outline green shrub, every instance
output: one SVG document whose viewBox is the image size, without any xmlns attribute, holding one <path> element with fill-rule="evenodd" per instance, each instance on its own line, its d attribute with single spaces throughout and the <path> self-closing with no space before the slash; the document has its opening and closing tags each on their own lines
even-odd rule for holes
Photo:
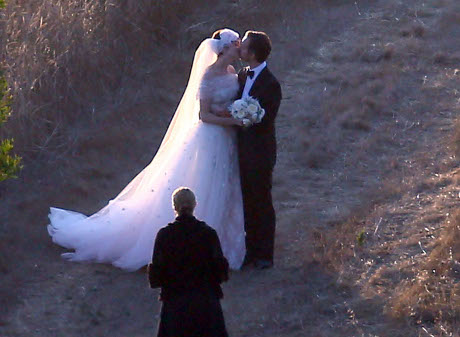
<svg viewBox="0 0 460 337">
<path fill-rule="evenodd" d="M 21 158 L 16 155 L 11 157 L 10 153 L 13 148 L 13 139 L 6 139 L 0 141 L 0 182 L 10 178 L 16 178 L 19 171 L 22 167 L 21 162 Z M 0 125 L 6 122 L 11 113 L 11 102 L 12 98 L 10 94 L 9 95 L 8 85 L 5 78 L 0 71 Z M 5 3 L 0 0 L 0 7 Z"/>
<path fill-rule="evenodd" d="M 7 120 L 11 113 L 10 104 L 11 106 L 11 97 L 8 92 L 8 86 L 5 78 L 1 72 L 0 70 L 0 125 L 4 123 Z"/>
<path fill-rule="evenodd" d="M 17 172 L 22 168 L 21 164 L 21 158 L 16 155 L 14 157 L 9 154 L 13 147 L 13 140 L 11 139 L 1 140 L 0 147 L 0 182 L 10 178 L 17 178 Z"/>
</svg>

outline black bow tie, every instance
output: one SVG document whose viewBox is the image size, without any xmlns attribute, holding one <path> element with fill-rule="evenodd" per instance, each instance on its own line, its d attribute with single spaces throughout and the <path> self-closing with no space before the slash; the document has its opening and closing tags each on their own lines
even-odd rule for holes
<svg viewBox="0 0 460 337">
<path fill-rule="evenodd" d="M 249 70 L 247 73 L 248 76 L 252 79 L 254 77 L 255 73 L 253 70 Z"/>
</svg>

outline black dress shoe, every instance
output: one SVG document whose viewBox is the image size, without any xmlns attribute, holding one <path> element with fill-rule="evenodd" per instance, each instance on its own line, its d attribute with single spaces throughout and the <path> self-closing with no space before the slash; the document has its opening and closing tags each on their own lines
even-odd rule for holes
<svg viewBox="0 0 460 337">
<path fill-rule="evenodd" d="M 263 260 L 259 259 L 254 262 L 254 268 L 257 269 L 261 270 L 264 269 L 268 269 L 273 267 L 273 262 L 269 260 Z"/>
</svg>

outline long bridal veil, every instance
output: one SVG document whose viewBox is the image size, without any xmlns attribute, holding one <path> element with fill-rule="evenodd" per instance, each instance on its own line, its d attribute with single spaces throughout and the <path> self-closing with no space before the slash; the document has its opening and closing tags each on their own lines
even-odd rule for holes
<svg viewBox="0 0 460 337">
<path fill-rule="evenodd" d="M 173 117 L 159 148 L 148 168 L 142 172 L 132 181 L 128 184 L 112 202 L 128 199 L 132 193 L 137 193 L 140 188 L 147 186 L 153 180 L 157 181 L 161 181 L 163 177 L 157 175 L 166 165 L 170 166 L 170 162 L 174 160 L 173 154 L 175 153 L 174 149 L 180 148 L 187 137 L 189 132 L 193 131 L 193 126 L 199 122 L 199 99 L 198 94 L 200 83 L 204 73 L 208 67 L 216 61 L 217 56 L 213 50 L 214 40 L 208 38 L 202 42 L 195 53 L 193 64 L 186 89 Z M 152 180 L 148 181 L 143 181 L 142 176 L 147 173 L 151 174 L 147 178 Z"/>
<path fill-rule="evenodd" d="M 156 154 L 150 164 L 142 171 L 112 200 L 103 209 L 88 217 L 80 213 L 56 208 L 50 208 L 48 231 L 55 243 L 75 251 L 62 254 L 64 258 L 74 261 L 85 261 L 108 262 L 118 267 L 128 270 L 135 270 L 147 264 L 151 259 L 154 239 L 158 230 L 174 219 L 174 213 L 171 206 L 171 194 L 176 187 L 187 186 L 196 192 L 198 204 L 195 215 L 211 225 L 228 220 L 232 225 L 216 228 L 222 243 L 223 250 L 233 268 L 238 268 L 244 255 L 244 235 L 240 192 L 228 187 L 239 183 L 238 167 L 231 156 L 225 154 L 229 147 L 228 137 L 219 136 L 216 132 L 228 132 L 214 125 L 205 125 L 199 119 L 199 86 L 206 68 L 217 60 L 215 49 L 216 39 L 205 39 L 195 53 L 192 69 L 186 89 L 166 133 Z M 225 166 L 226 170 L 214 169 Z"/>
<path fill-rule="evenodd" d="M 216 40 L 212 39 L 205 39 L 200 45 L 195 53 L 192 69 L 186 89 L 161 144 L 157 155 L 169 149 L 179 137 L 183 136 L 184 130 L 190 129 L 190 126 L 197 123 L 199 114 L 199 101 L 198 92 L 202 77 L 208 67 L 216 61 L 217 55 L 214 51 L 214 45 Z"/>
</svg>

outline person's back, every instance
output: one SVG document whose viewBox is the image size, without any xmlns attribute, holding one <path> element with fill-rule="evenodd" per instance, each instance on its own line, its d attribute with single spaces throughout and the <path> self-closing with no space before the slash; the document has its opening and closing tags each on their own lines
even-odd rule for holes
<svg viewBox="0 0 460 337">
<path fill-rule="evenodd" d="M 219 284 L 228 279 L 228 262 L 223 255 L 219 239 L 215 230 L 193 217 L 193 211 L 196 205 L 195 197 L 192 191 L 186 188 L 178 188 L 173 195 L 173 204 L 178 216 L 175 222 L 169 224 L 158 232 L 155 242 L 152 261 L 148 269 L 150 285 L 153 288 L 161 287 L 160 299 L 163 303 L 157 337 L 224 337 L 228 336 L 220 303 L 223 294 Z"/>
<path fill-rule="evenodd" d="M 219 298 L 223 297 L 222 292 L 219 284 L 228 279 L 228 265 L 226 259 L 219 253 L 220 248 L 215 230 L 190 215 L 181 215 L 172 223 L 160 230 L 157 236 L 156 250 L 161 254 L 160 259 L 161 265 L 155 265 L 153 260 L 151 270 L 160 278 L 156 281 L 162 289 L 161 300 L 192 291 L 211 292 Z"/>
</svg>

